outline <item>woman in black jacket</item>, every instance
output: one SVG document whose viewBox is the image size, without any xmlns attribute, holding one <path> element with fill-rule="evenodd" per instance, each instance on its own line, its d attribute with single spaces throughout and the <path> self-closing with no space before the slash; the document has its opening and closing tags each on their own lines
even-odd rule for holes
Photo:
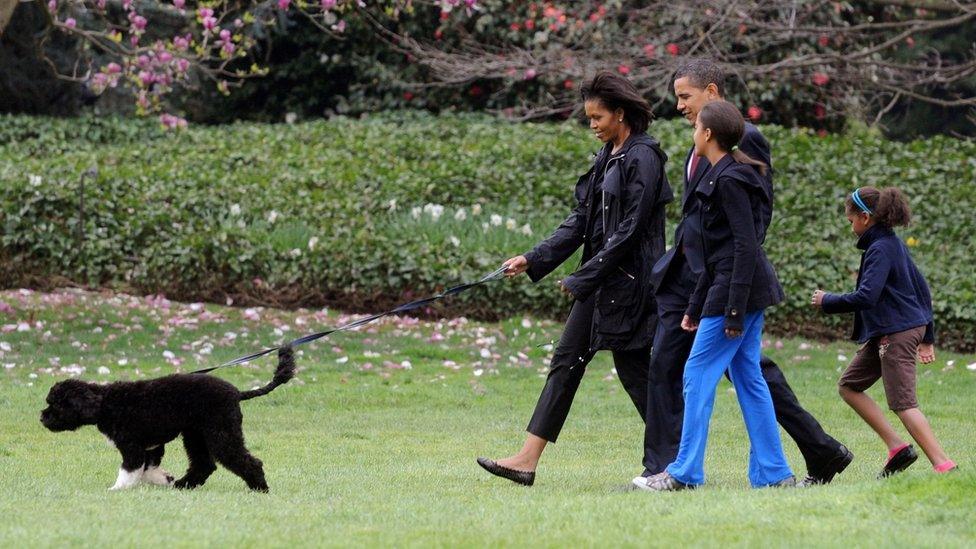
<svg viewBox="0 0 976 549">
<path fill-rule="evenodd" d="M 507 276 L 513 277 L 524 272 L 535 282 L 543 278 L 583 247 L 582 259 L 578 270 L 560 282 L 561 289 L 575 299 L 566 326 L 552 358 L 550 372 L 527 430 L 528 435 L 520 453 L 498 461 L 478 457 L 478 463 L 489 472 L 527 486 L 534 482 L 536 466 L 547 443 L 556 441 L 587 365 L 598 350 L 612 350 L 615 367 L 622 383 L 642 418 L 645 414 L 649 349 L 655 327 L 654 306 L 649 270 L 665 250 L 664 205 L 674 198 L 663 169 L 667 158 L 657 142 L 645 133 L 652 119 L 651 107 L 626 78 L 604 71 L 580 89 L 586 113 L 596 137 L 605 143 L 589 171 L 578 179 L 575 188 L 576 207 L 552 235 L 528 253 L 506 260 Z"/>
<path fill-rule="evenodd" d="M 781 301 L 784 295 L 774 271 L 762 249 L 772 205 L 772 189 L 768 179 L 762 176 L 769 167 L 737 150 L 744 131 L 744 118 L 735 106 L 725 101 L 714 101 L 702 107 L 695 124 L 695 154 L 707 158 L 712 167 L 697 183 L 693 196 L 700 201 L 700 235 L 705 265 L 682 322 L 683 329 L 697 332 L 683 375 L 684 410 L 681 440 L 677 457 L 661 474 L 649 478 L 642 488 L 663 491 L 693 488 L 705 482 L 704 461 L 709 423 L 718 383 L 726 369 L 735 388 L 751 443 L 748 476 L 753 487 L 794 485 L 795 480 L 784 456 L 769 389 L 759 369 L 764 309 Z"/>
</svg>

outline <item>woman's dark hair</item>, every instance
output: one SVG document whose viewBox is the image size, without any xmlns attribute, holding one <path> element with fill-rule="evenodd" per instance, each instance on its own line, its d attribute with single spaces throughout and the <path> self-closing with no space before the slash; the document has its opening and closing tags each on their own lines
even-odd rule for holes
<svg viewBox="0 0 976 549">
<path fill-rule="evenodd" d="M 651 106 L 630 81 L 622 76 L 608 71 L 601 71 L 592 80 L 583 84 L 580 89 L 582 101 L 597 100 L 606 108 L 612 112 L 618 109 L 624 109 L 624 119 L 632 132 L 637 133 L 642 133 L 647 131 L 653 117 Z"/>
<path fill-rule="evenodd" d="M 911 221 L 911 212 L 909 204 L 900 189 L 893 187 L 879 189 L 868 186 L 857 188 L 858 195 L 862 202 L 871 210 L 870 214 L 877 222 L 890 228 L 898 226 L 907 226 Z M 857 214 L 864 211 L 854 202 L 852 195 L 848 195 L 845 204 L 847 214 Z"/>
<path fill-rule="evenodd" d="M 701 125 L 702 130 L 709 129 L 713 137 L 722 150 L 731 154 L 734 159 L 738 162 L 755 166 L 761 175 L 765 175 L 768 167 L 765 163 L 750 157 L 737 147 L 744 134 L 745 122 L 741 113 L 733 104 L 723 100 L 715 100 L 704 105 L 698 115 L 698 121 Z"/>
</svg>

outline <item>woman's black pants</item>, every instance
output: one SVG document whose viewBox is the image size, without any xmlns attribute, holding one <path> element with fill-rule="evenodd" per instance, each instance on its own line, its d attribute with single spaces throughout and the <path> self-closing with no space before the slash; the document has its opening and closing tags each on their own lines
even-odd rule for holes
<svg viewBox="0 0 976 549">
<path fill-rule="evenodd" d="M 563 333 L 553 355 L 547 380 L 526 431 L 550 442 L 556 441 L 567 417 L 578 387 L 588 365 L 595 353 L 590 347 L 595 298 L 591 297 L 585 301 L 575 301 L 572 308 Z M 641 349 L 628 351 L 612 351 L 614 364 L 620 380 L 643 420 L 647 403 L 648 374 L 650 350 L 649 346 Z"/>
</svg>

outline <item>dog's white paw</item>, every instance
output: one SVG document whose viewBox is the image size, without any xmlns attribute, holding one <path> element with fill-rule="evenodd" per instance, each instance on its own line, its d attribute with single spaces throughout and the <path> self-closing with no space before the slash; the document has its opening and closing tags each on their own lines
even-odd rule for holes
<svg viewBox="0 0 976 549">
<path fill-rule="evenodd" d="M 139 484 L 142 478 L 143 472 L 141 468 L 135 471 L 127 471 L 121 467 L 119 470 L 119 474 L 115 483 L 109 490 L 120 490 L 130 488 Z"/>
<path fill-rule="evenodd" d="M 143 474 L 143 481 L 156 485 L 163 486 L 172 486 L 174 483 L 175 477 L 160 467 L 153 467 L 145 470 Z"/>
</svg>

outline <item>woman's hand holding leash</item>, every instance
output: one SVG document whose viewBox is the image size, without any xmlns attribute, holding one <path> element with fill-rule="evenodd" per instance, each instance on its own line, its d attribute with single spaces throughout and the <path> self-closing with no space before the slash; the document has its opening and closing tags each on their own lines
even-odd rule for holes
<svg viewBox="0 0 976 549">
<path fill-rule="evenodd" d="M 520 255 L 507 260 L 502 264 L 506 267 L 505 275 L 508 279 L 514 277 L 527 271 L 528 267 L 528 263 L 526 259 L 523 255 Z"/>
</svg>

